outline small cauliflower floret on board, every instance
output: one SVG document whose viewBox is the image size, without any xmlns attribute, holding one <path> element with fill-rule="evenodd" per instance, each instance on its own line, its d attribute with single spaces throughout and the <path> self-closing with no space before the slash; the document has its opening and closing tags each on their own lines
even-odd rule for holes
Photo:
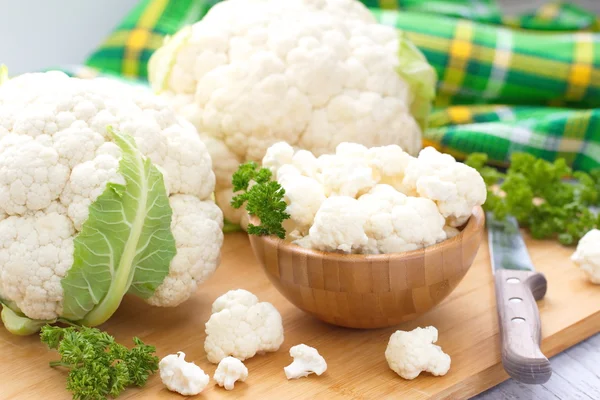
<svg viewBox="0 0 600 400">
<path fill-rule="evenodd" d="M 222 144 L 207 144 L 216 166 L 217 196 L 228 220 L 237 223 L 241 215 L 228 206 L 230 199 L 218 193 L 231 187 L 231 166 L 248 161 L 259 161 L 273 143 L 284 141 L 298 148 L 310 150 L 316 157 L 333 151 L 337 144 L 345 141 L 358 142 L 369 146 L 399 144 L 408 152 L 416 154 L 421 146 L 421 135 L 434 93 L 435 73 L 422 54 L 392 27 L 380 25 L 366 7 L 357 0 L 229 0 L 215 5 L 202 20 L 170 37 L 153 55 L 148 63 L 149 79 L 154 89 L 170 102 L 177 112 L 193 123 L 201 134 Z M 269 156 L 269 168 L 282 160 Z"/>
<path fill-rule="evenodd" d="M 208 384 L 210 377 L 201 368 L 194 363 L 185 361 L 185 353 L 179 352 L 176 354 L 172 354 L 164 357 L 159 363 L 159 372 L 162 381 L 168 389 L 186 396 L 193 396 L 202 392 Z"/>
<path fill-rule="evenodd" d="M 399 330 L 392 334 L 385 352 L 386 359 L 390 368 L 400 376 L 405 379 L 410 380 L 414 379 L 422 372 L 428 372 L 436 376 L 441 376 L 446 374 L 450 368 L 451 362 L 450 356 L 444 353 L 440 346 L 434 344 L 438 338 L 438 330 L 434 327 L 430 326 L 425 328 L 417 328 L 409 332 Z"/>
<path fill-rule="evenodd" d="M 277 351 L 283 342 L 284 336 L 281 316 L 272 304 L 265 302 L 261 302 L 251 293 L 242 289 L 229 291 L 214 301 L 212 309 L 213 313 L 206 324 L 206 337 L 204 345 L 208 360 L 213 363 L 218 363 L 227 356 L 232 356 L 242 361 L 252 357 L 258 353 Z"/>
<path fill-rule="evenodd" d="M 233 390 L 236 381 L 244 382 L 248 376 L 248 370 L 242 361 L 230 356 L 222 359 L 219 363 L 213 378 L 219 386 L 223 387 L 227 390 Z"/>
<path fill-rule="evenodd" d="M 484 204 L 487 194 L 486 187 L 482 177 L 476 170 L 462 163 L 457 162 L 451 155 L 440 153 L 432 147 L 427 147 L 420 152 L 418 157 L 410 161 L 406 168 L 403 183 L 407 195 L 424 197 L 436 202 L 440 212 L 447 220 L 449 226 L 456 227 L 462 226 L 472 214 L 473 206 Z"/>
<path fill-rule="evenodd" d="M 571 258 L 574 263 L 577 264 L 586 275 L 589 281 L 595 284 L 600 284 L 600 229 L 593 229 L 584 235 L 584 237 L 580 240 L 574 253 Z"/>
<path fill-rule="evenodd" d="M 0 216 L 0 300 L 15 313 L 31 319 L 52 321 L 61 317 L 90 326 L 98 325 L 110 317 L 126 292 L 135 295 L 154 305 L 175 306 L 186 300 L 217 267 L 222 240 L 222 213 L 211 198 L 216 183 L 210 154 L 192 124 L 177 116 L 164 100 L 152 94 L 147 88 L 131 86 L 111 79 L 77 79 L 60 72 L 23 74 L 0 84 Z"/>
<path fill-rule="evenodd" d="M 288 380 L 301 378 L 313 373 L 319 376 L 323 374 L 327 369 L 327 364 L 325 360 L 315 348 L 303 344 L 290 347 L 290 356 L 295 360 L 283 369 Z"/>
</svg>

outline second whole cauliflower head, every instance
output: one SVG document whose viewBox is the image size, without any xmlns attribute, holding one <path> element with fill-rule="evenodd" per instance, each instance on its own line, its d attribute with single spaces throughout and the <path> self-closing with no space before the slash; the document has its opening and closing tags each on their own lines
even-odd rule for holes
<svg viewBox="0 0 600 400">
<path fill-rule="evenodd" d="M 438 339 L 438 330 L 434 327 L 430 326 L 425 328 L 417 328 L 409 332 L 399 330 L 392 334 L 385 352 L 385 356 L 390 368 L 400 376 L 405 379 L 410 380 L 414 379 L 422 372 L 428 372 L 436 376 L 445 375 L 449 370 L 451 363 L 450 356 L 443 352 L 440 346 L 435 345 Z"/>
<path fill-rule="evenodd" d="M 273 305 L 267 302 L 259 302 L 257 297 L 248 291 L 240 289 L 230 291 L 216 299 L 212 307 L 212 314 L 206 324 L 206 337 L 204 346 L 209 362 L 218 363 L 226 357 L 231 356 L 243 361 L 254 356 L 258 353 L 277 351 L 283 342 L 284 335 L 281 315 Z"/>
<path fill-rule="evenodd" d="M 110 80 L 79 80 L 58 72 L 24 74 L 0 85 L 0 300 L 31 319 L 52 320 L 62 316 L 76 321 L 90 309 L 65 310 L 66 301 L 78 305 L 86 301 L 92 306 L 103 303 L 107 284 L 124 278 L 95 257 L 114 260 L 115 255 L 130 260 L 129 270 L 150 266 L 147 272 L 135 271 L 131 292 L 158 306 L 175 306 L 186 300 L 217 267 L 222 241 L 222 213 L 211 199 L 215 181 L 209 153 L 192 125 L 176 115 L 163 100 L 146 90 Z M 103 252 L 102 243 L 110 243 L 117 233 L 107 234 L 100 229 L 90 228 L 82 234 L 87 222 L 93 220 L 108 228 L 118 222 L 131 233 L 122 240 L 139 237 L 138 248 L 117 253 L 112 246 Z M 96 199 L 107 195 L 126 203 L 146 204 L 134 213 L 132 208 L 109 210 L 106 203 L 93 211 Z M 175 241 L 166 276 L 150 271 L 164 256 L 169 244 L 161 240 Z M 69 288 L 90 287 L 75 298 L 65 298 L 65 276 L 88 282 L 83 286 L 75 282 Z M 88 267 L 104 273 L 92 281 L 83 271 Z M 85 243 L 95 233 L 104 237 L 87 250 Z M 167 224 L 157 236 L 151 232 L 162 220 Z M 121 135 L 120 143 L 108 128 L 132 138 L 131 143 Z M 148 254 L 136 259 L 144 247 Z M 126 182 L 126 175 L 139 181 Z"/>
<path fill-rule="evenodd" d="M 392 27 L 379 25 L 365 6 L 356 0 L 229 0 L 215 5 L 202 20 L 176 34 L 154 53 L 149 63 L 149 79 L 154 89 L 166 98 L 178 112 L 193 123 L 205 140 L 213 158 L 217 182 L 217 199 L 227 219 L 237 223 L 241 216 L 229 207 L 231 175 L 240 163 L 251 160 L 259 161 L 271 144 L 282 140 L 294 146 L 312 151 L 317 156 L 331 151 L 342 141 L 358 142 L 369 146 L 397 144 L 413 155 L 421 148 L 421 134 L 434 92 L 435 74 L 421 53 Z"/>
</svg>

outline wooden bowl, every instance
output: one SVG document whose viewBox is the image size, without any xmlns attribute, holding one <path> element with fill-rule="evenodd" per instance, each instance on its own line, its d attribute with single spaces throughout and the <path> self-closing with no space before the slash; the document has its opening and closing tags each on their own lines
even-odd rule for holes
<svg viewBox="0 0 600 400">
<path fill-rule="evenodd" d="M 459 235 L 438 244 L 422 249 L 400 253 L 373 255 L 342 254 L 317 251 L 300 247 L 273 236 L 262 236 L 250 235 L 250 241 L 254 252 L 272 283 L 291 302 L 302 310 L 326 322 L 344 327 L 368 329 L 392 326 L 413 319 L 426 312 L 439 303 L 456 287 L 471 266 L 481 241 L 485 220 L 484 213 L 481 207 L 475 207 L 471 217 Z"/>
</svg>

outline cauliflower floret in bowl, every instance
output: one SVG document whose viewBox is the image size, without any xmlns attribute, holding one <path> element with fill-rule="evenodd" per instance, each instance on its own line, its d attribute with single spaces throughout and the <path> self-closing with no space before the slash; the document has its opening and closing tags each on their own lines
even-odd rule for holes
<svg viewBox="0 0 600 400">
<path fill-rule="evenodd" d="M 411 156 L 395 145 L 371 148 L 353 143 L 341 143 L 334 154 L 323 155 L 314 159 L 286 144 L 278 143 L 267 150 L 262 169 L 246 163 L 234 176 L 239 199 L 244 200 L 250 215 L 250 242 L 269 279 L 286 298 L 301 309 L 329 323 L 354 328 L 374 328 L 390 326 L 415 318 L 441 302 L 458 284 L 470 267 L 478 250 L 484 226 L 484 214 L 481 206 L 485 199 L 485 185 L 475 170 L 431 148 L 424 149 L 418 157 Z M 297 153 L 310 164 L 302 169 L 293 163 Z M 436 189 L 436 182 L 448 189 L 447 195 Z M 450 168 L 455 175 L 447 174 Z M 246 188 L 239 188 L 244 181 Z"/>
</svg>

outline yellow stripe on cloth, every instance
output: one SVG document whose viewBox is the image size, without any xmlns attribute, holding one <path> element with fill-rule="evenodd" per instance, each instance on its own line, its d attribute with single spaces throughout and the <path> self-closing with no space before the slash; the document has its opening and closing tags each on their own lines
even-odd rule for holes
<svg viewBox="0 0 600 400">
<path fill-rule="evenodd" d="M 582 116 L 579 118 L 569 118 L 565 125 L 562 137 L 557 148 L 558 152 L 557 156 L 560 157 L 565 158 L 568 163 L 572 163 L 585 142 L 585 136 L 588 130 L 589 122 L 592 115 L 591 109 L 586 111 L 581 111 Z"/>
<path fill-rule="evenodd" d="M 447 95 L 457 94 L 463 84 L 466 74 L 467 63 L 471 58 L 473 47 L 472 41 L 474 26 L 471 21 L 461 20 L 456 24 L 455 36 L 450 45 L 449 60 L 442 80 L 440 84 L 442 93 L 443 92 Z"/>
<path fill-rule="evenodd" d="M 149 5 L 141 15 L 136 28 L 132 30 L 126 43 L 123 62 L 123 75 L 128 76 L 138 76 L 140 68 L 140 54 L 145 48 L 152 34 L 152 29 L 161 16 L 169 1 L 170 0 L 156 0 Z"/>
<path fill-rule="evenodd" d="M 554 60 L 536 56 L 513 52 L 510 57 L 508 68 L 512 71 L 516 71 L 533 75 L 567 82 L 570 76 L 570 71 L 572 67 L 572 63 L 568 61 Z M 414 32 L 407 33 L 406 36 L 418 47 L 426 50 L 444 53 L 448 52 L 452 56 L 451 48 L 454 44 L 455 40 L 448 39 Z M 470 44 L 470 59 L 491 65 L 496 53 L 496 49 L 476 44 Z M 590 67 L 590 73 L 589 86 L 595 88 L 600 88 L 600 69 Z M 591 61 L 593 55 L 592 50 L 588 49 L 587 54 Z M 593 34 L 587 33 L 579 33 L 579 35 L 586 35 L 593 39 Z M 447 90 L 442 81 L 442 92 Z M 448 67 L 445 75 L 451 72 Z"/>
<path fill-rule="evenodd" d="M 103 47 L 107 48 L 114 47 L 125 47 L 129 39 L 131 34 L 131 30 L 122 30 L 114 33 L 103 43 Z M 150 32 L 146 44 L 146 48 L 153 49 L 158 48 L 162 43 L 164 39 L 163 35 L 152 32 Z"/>
<path fill-rule="evenodd" d="M 473 119 L 472 113 L 469 107 L 463 106 L 456 106 L 448 108 L 447 113 L 451 120 L 451 123 L 456 125 L 461 124 L 471 123 Z"/>
<path fill-rule="evenodd" d="M 558 3 L 548 3 L 543 5 L 539 8 L 535 14 L 536 19 L 542 20 L 546 21 L 555 19 L 559 14 L 560 8 Z"/>
<path fill-rule="evenodd" d="M 568 79 L 568 87 L 566 95 L 567 100 L 577 101 L 582 99 L 592 80 L 592 66 L 594 54 L 594 49 L 593 47 L 594 39 L 592 34 L 582 32 L 575 34 L 575 40 L 574 61 L 571 67 Z"/>
<path fill-rule="evenodd" d="M 378 2 L 381 9 L 390 10 L 394 10 L 399 8 L 398 5 L 398 1 L 396 0 L 379 0 L 379 2 Z"/>
</svg>

